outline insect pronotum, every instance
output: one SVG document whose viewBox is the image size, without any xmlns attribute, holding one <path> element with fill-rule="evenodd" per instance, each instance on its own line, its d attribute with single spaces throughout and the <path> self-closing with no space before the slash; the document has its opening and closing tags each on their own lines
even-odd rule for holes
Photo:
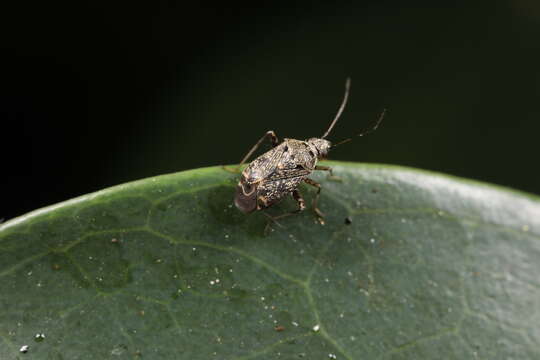
<svg viewBox="0 0 540 360">
<path fill-rule="evenodd" d="M 275 219 L 300 212 L 306 209 L 305 201 L 297 189 L 300 183 L 304 182 L 318 189 L 313 201 L 313 209 L 320 223 L 324 224 L 323 219 L 324 215 L 317 206 L 321 190 L 321 185 L 308 177 L 314 170 L 328 171 L 333 176 L 331 167 L 317 165 L 318 161 L 326 157 L 331 148 L 351 140 L 352 138 L 346 139 L 334 145 L 329 141 L 325 139 L 329 134 L 340 117 L 347 103 L 351 81 L 348 77 L 345 84 L 345 93 L 341 104 L 335 117 L 326 131 L 321 138 L 312 138 L 305 140 L 300 140 L 284 138 L 280 144 L 274 131 L 267 131 L 251 149 L 242 160 L 239 166 L 245 163 L 266 138 L 270 138 L 273 148 L 255 159 L 244 169 L 237 187 L 234 202 L 237 208 L 245 213 L 266 209 L 283 199 L 286 195 L 291 194 L 298 204 L 298 210 L 278 216 L 270 218 Z M 357 135 L 362 136 L 377 129 L 385 114 L 384 109 L 373 127 Z"/>
</svg>

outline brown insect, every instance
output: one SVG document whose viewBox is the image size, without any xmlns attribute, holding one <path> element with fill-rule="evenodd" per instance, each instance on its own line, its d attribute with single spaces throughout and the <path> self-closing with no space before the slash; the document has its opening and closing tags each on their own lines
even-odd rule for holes
<svg viewBox="0 0 540 360">
<path fill-rule="evenodd" d="M 353 138 L 347 139 L 335 145 L 325 139 L 328 135 L 341 115 L 347 102 L 350 86 L 350 79 L 346 79 L 344 97 L 336 115 L 328 129 L 321 138 L 311 138 L 303 141 L 285 138 L 280 144 L 274 131 L 268 131 L 252 148 L 242 160 L 239 166 L 245 163 L 266 138 L 270 138 L 273 148 L 255 159 L 244 170 L 237 186 L 234 201 L 237 208 L 245 213 L 250 213 L 256 210 L 263 210 L 282 200 L 286 195 L 291 194 L 298 204 L 297 210 L 271 219 L 275 219 L 303 211 L 306 207 L 305 202 L 297 188 L 300 183 L 304 182 L 317 188 L 317 192 L 313 202 L 313 209 L 320 223 L 324 224 L 323 219 L 324 215 L 317 206 L 321 190 L 321 185 L 308 177 L 314 170 L 328 171 L 333 176 L 331 167 L 317 165 L 318 161 L 325 158 L 332 147 L 349 141 Z M 385 109 L 372 128 L 358 135 L 362 136 L 377 129 L 385 114 Z"/>
</svg>

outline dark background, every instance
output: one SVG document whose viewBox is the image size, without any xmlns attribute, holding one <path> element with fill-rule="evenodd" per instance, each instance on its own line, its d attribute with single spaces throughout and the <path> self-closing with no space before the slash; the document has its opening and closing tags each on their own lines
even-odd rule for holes
<svg viewBox="0 0 540 360">
<path fill-rule="evenodd" d="M 540 194 L 538 158 L 540 67 L 540 2 L 534 0 L 430 2 L 426 1 L 388 2 L 370 1 L 251 3 L 251 7 L 232 7 L 230 2 L 176 2 L 154 1 L 143 4 L 103 1 L 60 3 L 19 2 L 0 8 L 0 133 L 1 179 L 0 218 L 8 219 L 34 209 L 123 182 L 159 174 L 212 165 L 237 163 L 262 133 L 273 128 L 279 137 L 304 138 L 322 135 L 337 110 L 347 75 L 353 79 L 349 106 L 329 139 L 337 141 L 359 132 L 371 124 L 385 106 L 389 114 L 377 132 L 335 149 L 331 159 L 407 165 L 495 183 Z"/>
</svg>

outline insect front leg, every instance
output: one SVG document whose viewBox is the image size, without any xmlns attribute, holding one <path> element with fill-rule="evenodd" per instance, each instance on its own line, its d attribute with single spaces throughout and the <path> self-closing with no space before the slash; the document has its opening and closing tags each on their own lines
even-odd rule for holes
<svg viewBox="0 0 540 360">
<path fill-rule="evenodd" d="M 317 205 L 320 194 L 322 188 L 320 184 L 313 180 L 305 177 L 304 181 L 308 184 L 313 186 L 317 188 L 317 192 L 315 197 L 313 201 L 313 209 L 316 214 L 318 222 L 322 225 L 324 225 L 324 215 L 319 209 Z"/>
<path fill-rule="evenodd" d="M 328 179 L 330 179 L 336 181 L 341 181 L 343 180 L 339 177 L 334 175 L 331 167 L 318 165 L 313 169 L 315 170 L 328 171 L 329 173 Z"/>
</svg>

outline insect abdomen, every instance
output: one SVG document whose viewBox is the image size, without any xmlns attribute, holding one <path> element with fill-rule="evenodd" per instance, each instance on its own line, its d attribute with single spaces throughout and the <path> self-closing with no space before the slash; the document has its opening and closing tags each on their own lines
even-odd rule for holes
<svg viewBox="0 0 540 360">
<path fill-rule="evenodd" d="M 258 184 L 254 184 L 252 185 L 246 182 L 244 177 L 237 185 L 234 200 L 235 206 L 244 213 L 248 213 L 252 212 L 257 209 L 257 202 Z"/>
</svg>

